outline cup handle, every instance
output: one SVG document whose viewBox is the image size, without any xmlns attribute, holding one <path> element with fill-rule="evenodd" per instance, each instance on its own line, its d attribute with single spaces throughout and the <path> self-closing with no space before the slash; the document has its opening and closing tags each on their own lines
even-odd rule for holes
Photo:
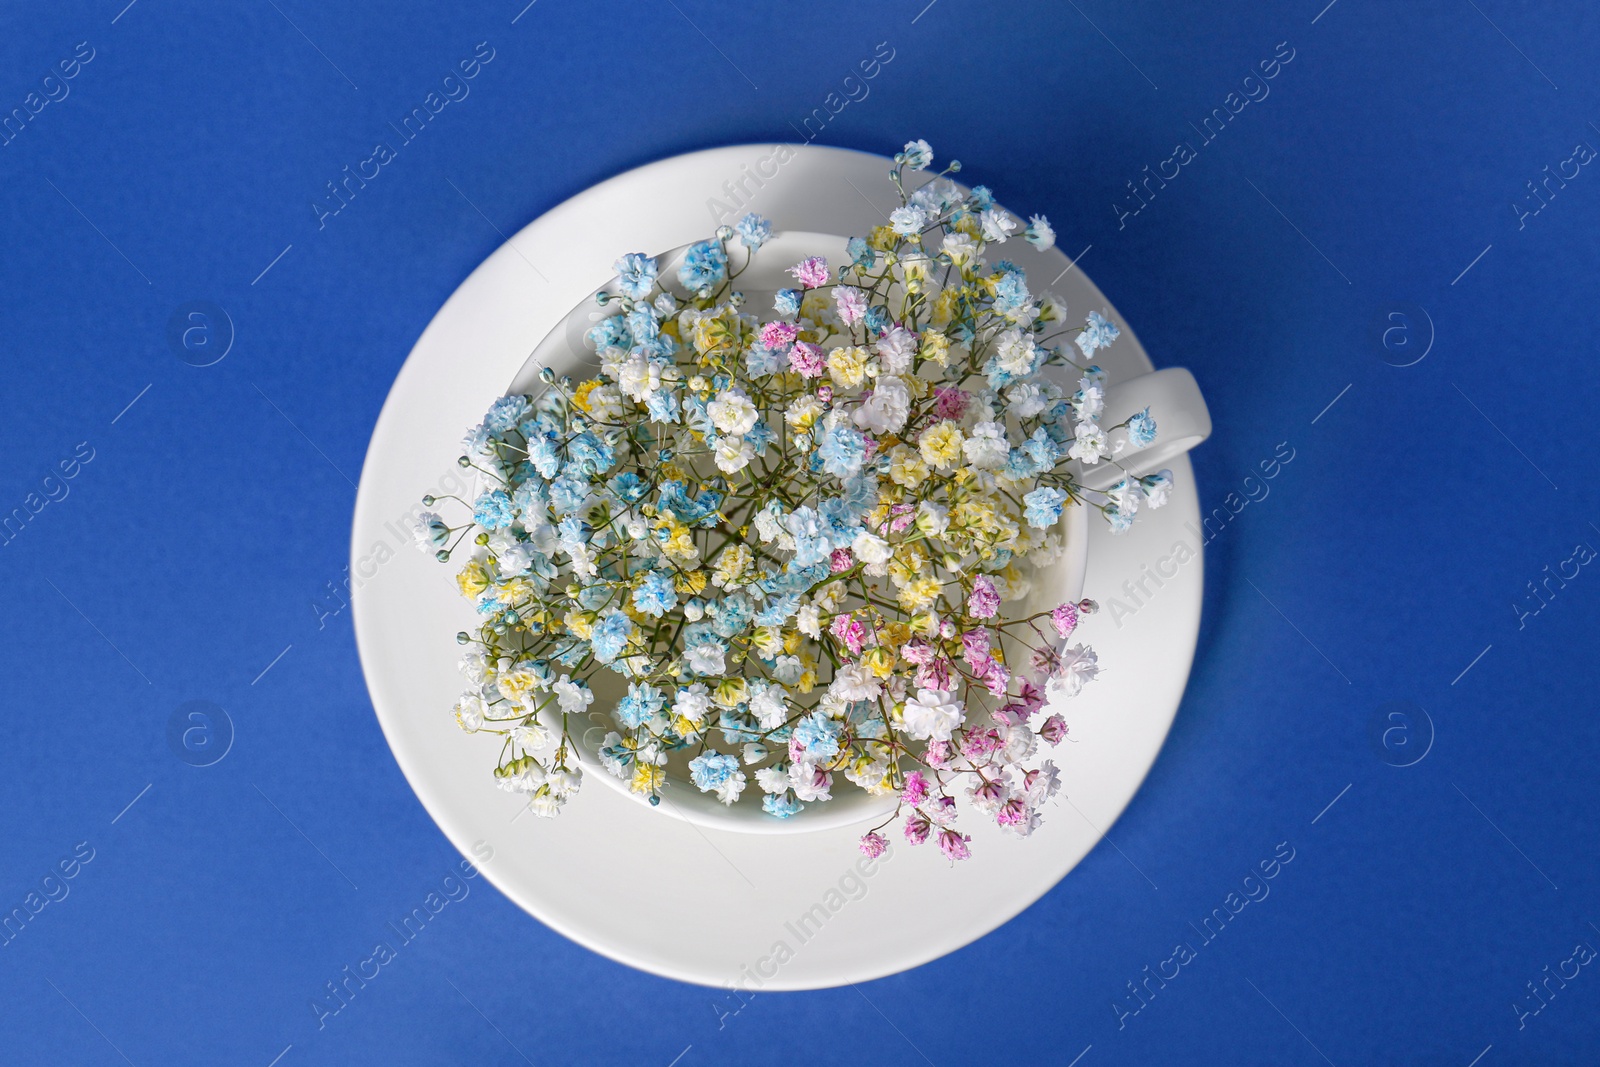
<svg viewBox="0 0 1600 1067">
<path fill-rule="evenodd" d="M 1124 475 L 1139 476 L 1153 472 L 1171 459 L 1188 451 L 1209 437 L 1212 427 L 1208 408 L 1192 374 L 1185 368 L 1167 368 L 1142 375 L 1107 389 L 1101 426 L 1115 426 L 1148 407 L 1159 429 L 1156 438 L 1150 445 L 1138 450 L 1124 449 L 1113 462 L 1105 460 L 1091 466 L 1078 464 L 1078 481 L 1086 490 L 1103 491 L 1118 482 Z"/>
</svg>

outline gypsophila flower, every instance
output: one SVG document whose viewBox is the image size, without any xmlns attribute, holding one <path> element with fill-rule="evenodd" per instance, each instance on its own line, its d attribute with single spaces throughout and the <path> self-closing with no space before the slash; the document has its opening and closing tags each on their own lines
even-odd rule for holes
<svg viewBox="0 0 1600 1067">
<path fill-rule="evenodd" d="M 1117 531 L 1171 495 L 1172 473 L 1124 477 L 1104 493 L 1083 488 L 1072 463 L 1111 465 L 1155 439 L 1149 411 L 1104 428 L 1105 374 L 1087 359 L 1117 339 L 1118 328 L 1097 311 L 1074 329 L 1062 303 L 1012 262 L 985 258 L 1022 225 L 980 185 L 967 192 L 942 175 L 906 194 L 904 174 L 932 166 L 930 146 L 914 140 L 896 157 L 898 202 L 885 225 L 851 239 L 838 273 L 819 255 L 789 266 L 793 288 L 737 295 L 733 284 L 773 235 L 772 224 L 752 214 L 685 249 L 664 277 L 654 257 L 622 255 L 600 319 L 584 330 L 591 375 L 580 382 L 548 375 L 542 395 L 500 397 L 466 436 L 463 453 L 481 481 L 457 527 L 430 509 L 415 522 L 417 543 L 442 559 L 466 545 L 455 579 L 476 617 L 461 664 L 467 687 L 451 711 L 464 731 L 501 735 L 495 779 L 542 817 L 555 816 L 581 786 L 580 749 L 633 794 L 656 803 L 666 789 L 694 787 L 727 805 L 758 802 L 769 818 L 805 818 L 805 808 L 860 790 L 893 802 L 906 842 L 933 842 L 952 862 L 971 853 L 958 819 L 987 818 L 1014 836 L 1032 833 L 1060 778 L 1038 749 L 1066 739 L 1066 720 L 1044 696 L 1073 696 L 1100 670 L 1091 648 L 1062 646 L 1093 608 L 1088 600 L 1024 614 L 1034 568 L 1060 555 L 1064 510 L 1085 504 Z M 1049 221 L 1032 215 L 1021 235 L 1040 251 L 1055 244 Z M 886 822 L 860 838 L 865 856 L 887 852 Z"/>
</svg>

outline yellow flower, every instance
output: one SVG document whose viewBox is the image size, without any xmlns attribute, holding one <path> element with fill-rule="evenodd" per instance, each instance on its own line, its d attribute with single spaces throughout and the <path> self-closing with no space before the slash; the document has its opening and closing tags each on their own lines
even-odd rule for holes
<svg viewBox="0 0 1600 1067">
<path fill-rule="evenodd" d="M 828 359 L 828 369 L 835 386 L 842 388 L 853 388 L 861 385 L 865 377 L 866 364 L 870 354 L 867 349 L 857 346 L 848 346 L 831 350 Z"/>
<path fill-rule="evenodd" d="M 789 425 L 799 431 L 806 431 L 812 426 L 823 411 L 822 403 L 813 395 L 808 393 L 801 396 L 790 404 L 784 418 Z"/>
<path fill-rule="evenodd" d="M 562 621 L 563 625 L 571 632 L 580 638 L 587 639 L 593 634 L 593 616 L 589 613 L 577 610 L 573 610 L 566 613 Z"/>
<path fill-rule="evenodd" d="M 791 655 L 795 654 L 801 646 L 804 637 L 798 629 L 792 629 L 785 632 L 783 636 L 783 652 Z"/>
<path fill-rule="evenodd" d="M 958 316 L 960 304 L 959 289 L 953 288 L 946 288 L 941 291 L 934 301 L 930 317 L 932 324 L 937 327 L 941 327 L 955 320 Z"/>
<path fill-rule="evenodd" d="M 457 583 L 462 594 L 469 598 L 475 598 L 489 587 L 489 579 L 480 561 L 472 560 L 457 574 Z"/>
<path fill-rule="evenodd" d="M 741 324 L 737 309 L 726 306 L 716 314 L 700 316 L 693 324 L 693 342 L 697 352 L 704 356 L 711 356 L 735 351 L 740 345 Z"/>
<path fill-rule="evenodd" d="M 912 631 L 925 638 L 931 638 L 939 631 L 939 621 L 936 615 L 930 612 L 915 615 L 910 624 Z"/>
<path fill-rule="evenodd" d="M 824 322 L 832 313 L 832 298 L 829 290 L 821 289 L 812 289 L 805 292 L 801 302 L 800 317 L 819 323 Z"/>
<path fill-rule="evenodd" d="M 716 564 L 714 582 L 719 587 L 726 587 L 736 580 L 748 569 L 754 558 L 750 549 L 742 544 L 733 544 L 719 554 Z"/>
<path fill-rule="evenodd" d="M 916 450 L 904 445 L 897 445 L 887 454 L 890 461 L 890 478 L 897 484 L 914 490 L 926 480 L 930 472 L 929 467 Z"/>
<path fill-rule="evenodd" d="M 530 595 L 531 588 L 528 582 L 520 577 L 515 577 L 499 585 L 497 592 L 499 598 L 509 604 L 516 604 Z"/>
<path fill-rule="evenodd" d="M 727 678 L 720 682 L 714 691 L 714 699 L 717 704 L 726 708 L 732 708 L 748 699 L 748 687 L 744 678 Z"/>
<path fill-rule="evenodd" d="M 590 394 L 603 384 L 599 379 L 590 379 L 582 383 L 575 389 L 572 400 L 573 406 L 586 414 L 591 413 Z"/>
<path fill-rule="evenodd" d="M 695 570 L 685 574 L 681 574 L 676 577 L 674 583 L 677 592 L 691 596 L 697 595 L 705 589 L 707 582 L 707 576 L 703 570 Z"/>
<path fill-rule="evenodd" d="M 889 649 L 880 646 L 866 651 L 860 659 L 863 665 L 879 678 L 888 678 L 893 672 L 895 656 Z"/>
<path fill-rule="evenodd" d="M 671 559 L 689 565 L 696 563 L 699 557 L 698 547 L 694 543 L 689 527 L 673 519 L 664 517 L 657 520 L 656 530 L 667 530 L 670 534 L 665 542 L 658 542 L 663 553 Z"/>
<path fill-rule="evenodd" d="M 942 470 L 947 469 L 957 462 L 962 456 L 963 435 L 955 423 L 948 420 L 941 420 L 924 432 L 920 438 L 919 445 L 921 456 L 928 464 Z"/>
<path fill-rule="evenodd" d="M 884 627 L 879 636 L 882 645 L 893 648 L 898 648 L 906 643 L 912 635 L 910 627 L 902 622 L 890 622 Z"/>
<path fill-rule="evenodd" d="M 902 607 L 909 612 L 919 612 L 931 606 L 938 598 L 942 591 L 942 585 L 936 578 L 929 576 L 913 580 L 899 590 L 898 599 Z"/>
<path fill-rule="evenodd" d="M 868 247 L 878 251 L 888 251 L 894 247 L 898 239 L 889 225 L 879 225 L 870 230 L 867 239 Z"/>
<path fill-rule="evenodd" d="M 947 337 L 942 331 L 929 329 L 922 334 L 919 350 L 919 355 L 925 360 L 931 361 L 942 367 L 946 365 L 949 357 L 950 345 Z"/>
<path fill-rule="evenodd" d="M 665 783 L 664 769 L 653 765 L 635 762 L 634 772 L 630 785 L 630 790 L 636 794 L 645 795 L 651 795 L 659 791 Z"/>
<path fill-rule="evenodd" d="M 758 627 L 752 632 L 751 643 L 763 656 L 774 656 L 783 649 L 783 639 L 780 629 L 776 627 Z"/>
</svg>

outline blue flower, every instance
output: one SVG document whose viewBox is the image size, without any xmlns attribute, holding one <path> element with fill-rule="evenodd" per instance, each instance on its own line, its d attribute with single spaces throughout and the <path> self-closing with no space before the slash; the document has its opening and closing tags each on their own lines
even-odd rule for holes
<svg viewBox="0 0 1600 1067">
<path fill-rule="evenodd" d="M 803 810 L 804 804 L 795 799 L 792 792 L 787 791 L 780 795 L 767 794 L 763 798 L 762 808 L 768 813 L 778 818 L 789 818 Z"/>
<path fill-rule="evenodd" d="M 568 446 L 568 453 L 576 472 L 585 477 L 602 474 L 615 463 L 614 449 L 592 433 L 586 431 L 572 439 Z"/>
<path fill-rule="evenodd" d="M 1021 272 L 1007 272 L 995 285 L 995 307 L 999 310 L 1007 312 L 1016 311 L 1028 303 L 1030 296 L 1024 277 Z"/>
<path fill-rule="evenodd" d="M 629 253 L 618 260 L 614 266 L 619 276 L 619 289 L 625 295 L 636 300 L 641 300 L 648 296 L 656 281 L 658 273 L 658 267 L 655 259 L 639 253 Z"/>
<path fill-rule="evenodd" d="M 587 331 L 586 338 L 598 351 L 603 352 L 612 349 L 626 350 L 631 348 L 633 343 L 625 318 L 620 315 L 614 315 L 601 320 Z"/>
<path fill-rule="evenodd" d="M 1101 507 L 1113 533 L 1123 533 L 1131 528 L 1133 521 L 1133 516 L 1122 511 L 1114 506 L 1109 505 Z"/>
<path fill-rule="evenodd" d="M 589 496 L 589 485 L 586 479 L 570 469 L 550 485 L 551 508 L 557 513 L 563 515 L 570 515 L 582 509 Z"/>
<path fill-rule="evenodd" d="M 769 599 L 765 607 L 755 615 L 754 621 L 760 626 L 780 626 L 798 611 L 800 597 L 798 593 L 790 594 Z"/>
<path fill-rule="evenodd" d="M 842 723 L 819 711 L 812 713 L 795 725 L 793 738 L 803 746 L 805 755 L 814 761 L 826 760 L 837 754 L 840 748 L 839 739 L 843 727 Z"/>
<path fill-rule="evenodd" d="M 662 388 L 649 395 L 647 402 L 647 407 L 651 422 L 669 424 L 677 422 L 681 416 L 677 397 L 671 389 Z"/>
<path fill-rule="evenodd" d="M 758 250 L 772 235 L 772 223 L 756 213 L 750 213 L 743 216 L 736 224 L 735 231 L 740 241 L 752 251 Z"/>
<path fill-rule="evenodd" d="M 597 661 L 603 664 L 609 664 L 622 654 L 635 628 L 633 621 L 619 609 L 614 608 L 601 616 L 593 629 L 590 639 Z"/>
<path fill-rule="evenodd" d="M 878 479 L 868 474 L 859 474 L 845 481 L 842 494 L 839 500 L 843 512 L 853 524 L 878 504 L 879 499 Z"/>
<path fill-rule="evenodd" d="M 738 769 L 738 761 L 735 757 L 717 752 L 706 752 L 689 762 L 690 775 L 695 785 L 703 792 L 708 792 L 716 789 L 728 781 Z"/>
<path fill-rule="evenodd" d="M 971 209 L 975 212 L 981 212 L 988 209 L 994 205 L 993 193 L 987 186 L 977 185 L 972 188 L 969 198 Z"/>
<path fill-rule="evenodd" d="M 873 332 L 880 334 L 886 332 L 891 324 L 890 316 L 886 309 L 880 306 L 873 306 L 868 309 L 863 319 L 864 325 Z"/>
<path fill-rule="evenodd" d="M 633 605 L 641 612 L 656 618 L 660 618 L 677 606 L 678 598 L 674 584 L 670 576 L 660 571 L 654 571 L 647 573 L 633 593 Z"/>
<path fill-rule="evenodd" d="M 1108 346 L 1121 334 L 1119 328 L 1097 312 L 1091 311 L 1087 317 L 1085 329 L 1077 336 L 1076 343 L 1086 358 L 1097 350 Z"/>
<path fill-rule="evenodd" d="M 609 484 L 612 491 L 624 505 L 638 502 L 649 490 L 648 484 L 633 471 L 626 471 L 612 479 Z"/>
<path fill-rule="evenodd" d="M 510 430 L 527 410 L 528 402 L 525 396 L 505 396 L 496 400 L 484 417 L 483 426 L 493 434 L 503 434 Z"/>
<path fill-rule="evenodd" d="M 1130 447 L 1139 448 L 1146 447 L 1156 439 L 1157 433 L 1156 421 L 1150 416 L 1148 407 L 1128 418 L 1127 423 L 1128 443 Z"/>
<path fill-rule="evenodd" d="M 865 455 L 865 441 L 863 435 L 846 424 L 837 423 L 824 431 L 818 450 L 825 471 L 839 478 L 846 478 L 854 474 L 861 468 Z"/>
<path fill-rule="evenodd" d="M 665 707 L 665 696 L 662 690 L 648 684 L 638 684 L 630 683 L 628 693 L 618 704 L 616 710 L 617 717 L 626 727 L 637 728 L 653 717 Z"/>
<path fill-rule="evenodd" d="M 528 449 L 529 461 L 542 477 L 547 479 L 555 477 L 560 465 L 554 439 L 547 436 L 539 436 L 528 439 Z"/>
<path fill-rule="evenodd" d="M 777 291 L 774 297 L 774 308 L 781 315 L 795 315 L 799 312 L 803 293 L 799 289 L 785 288 Z"/>
<path fill-rule="evenodd" d="M 1025 511 L 1024 516 L 1029 525 L 1039 529 L 1049 528 L 1059 521 L 1067 494 L 1062 490 L 1051 487 L 1039 487 L 1024 496 Z"/>
<path fill-rule="evenodd" d="M 474 503 L 474 521 L 486 529 L 499 529 L 510 525 L 515 518 L 510 498 L 504 491 L 495 490 L 483 493 Z"/>
<path fill-rule="evenodd" d="M 751 346 L 746 353 L 746 363 L 747 373 L 753 377 L 771 375 L 784 369 L 787 365 L 787 357 L 786 353 L 776 351 L 758 343 Z"/>
<path fill-rule="evenodd" d="M 855 264 L 863 268 L 871 267 L 875 260 L 875 255 L 865 239 L 858 237 L 851 237 L 847 243 L 847 254 Z"/>
<path fill-rule="evenodd" d="M 592 532 L 588 524 L 577 517 L 570 515 L 560 520 L 557 526 L 557 535 L 559 540 L 568 544 L 584 544 L 588 542 Z"/>
<path fill-rule="evenodd" d="M 730 710 L 723 710 L 719 717 L 718 728 L 722 733 L 725 741 L 730 744 L 740 744 L 759 741 L 761 736 L 757 724 L 747 716 L 742 716 Z"/>
<path fill-rule="evenodd" d="M 711 290 L 726 279 L 728 262 L 726 253 L 716 240 L 707 240 L 696 243 L 689 248 L 678 270 L 678 279 L 682 285 L 696 293 Z"/>
<path fill-rule="evenodd" d="M 1039 427 L 1020 447 L 1034 463 L 1036 473 L 1043 472 L 1052 469 L 1059 460 L 1061 453 L 1060 449 L 1044 427 Z"/>
<path fill-rule="evenodd" d="M 672 512 L 679 521 L 687 525 L 697 525 L 714 526 L 716 522 L 716 512 L 722 501 L 722 494 L 712 490 L 705 490 L 696 497 L 690 498 L 682 481 L 670 480 L 661 484 L 658 507 Z"/>
<path fill-rule="evenodd" d="M 757 421 L 749 432 L 745 433 L 744 438 L 752 447 L 758 455 L 762 455 L 775 436 L 765 421 Z"/>
<path fill-rule="evenodd" d="M 751 620 L 754 611 L 746 594 L 741 593 L 725 598 L 712 607 L 714 633 L 723 638 L 730 639 L 745 629 Z"/>
<path fill-rule="evenodd" d="M 659 335 L 659 323 L 653 309 L 647 304 L 641 304 L 627 314 L 627 322 L 636 346 L 647 344 L 654 341 Z"/>
<path fill-rule="evenodd" d="M 785 525 L 796 543 L 796 552 L 792 562 L 794 567 L 805 568 L 828 559 L 833 547 L 828 536 L 829 527 L 816 510 L 804 504 L 785 517 Z"/>
</svg>

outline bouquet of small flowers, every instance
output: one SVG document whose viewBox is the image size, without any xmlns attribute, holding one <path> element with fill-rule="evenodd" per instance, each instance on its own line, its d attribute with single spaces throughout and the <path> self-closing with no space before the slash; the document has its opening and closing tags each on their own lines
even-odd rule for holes
<svg viewBox="0 0 1600 1067">
<path fill-rule="evenodd" d="M 483 490 L 455 526 L 430 510 L 418 522 L 418 540 L 445 562 L 471 534 L 471 555 L 456 578 L 482 622 L 459 635 L 468 687 L 454 711 L 462 728 L 504 738 L 495 774 L 502 787 L 529 795 L 533 812 L 550 817 L 577 791 L 583 773 L 570 727 L 589 714 L 598 674 L 614 672 L 619 695 L 597 757 L 605 770 L 657 804 L 675 758 L 697 788 L 732 806 L 754 780 L 764 812 L 784 820 L 831 798 L 840 777 L 871 794 L 898 797 L 895 813 L 860 840 L 869 856 L 887 847 L 881 831 L 898 818 L 910 843 L 934 839 L 951 860 L 968 857 L 970 836 L 957 827 L 956 796 L 1016 835 L 1030 834 L 1060 783 L 1058 768 L 1035 755 L 1068 734 L 1062 714 L 1046 713 L 1047 694 L 1074 695 L 1099 672 L 1094 651 L 1069 641 L 1091 600 L 1024 615 L 1009 610 L 1031 592 L 1030 569 L 1060 556 L 1063 508 L 1093 506 L 1120 532 L 1140 509 L 1165 503 L 1172 475 L 1125 476 L 1102 494 L 1083 489 L 1068 462 L 1094 466 L 1155 438 L 1149 411 L 1102 427 L 1103 374 L 1091 361 L 1120 331 L 1098 312 L 1071 328 L 1059 299 L 1032 292 L 1021 268 L 984 255 L 1016 235 L 1044 250 L 1055 240 L 1046 218 L 1015 219 L 980 185 L 967 192 L 949 179 L 958 162 L 909 192 L 906 173 L 930 169 L 929 145 L 912 141 L 889 172 L 901 202 L 886 224 L 848 242 L 846 263 L 804 258 L 767 309 L 750 307 L 735 283 L 773 231 L 755 214 L 686 249 L 670 286 L 656 258 L 629 253 L 597 303 L 613 311 L 587 332 L 600 371 L 581 383 L 541 371 L 542 395 L 501 397 L 468 435 L 460 464 L 480 472 Z M 1074 392 L 1054 382 L 1048 368 L 1065 368 Z"/>
</svg>

